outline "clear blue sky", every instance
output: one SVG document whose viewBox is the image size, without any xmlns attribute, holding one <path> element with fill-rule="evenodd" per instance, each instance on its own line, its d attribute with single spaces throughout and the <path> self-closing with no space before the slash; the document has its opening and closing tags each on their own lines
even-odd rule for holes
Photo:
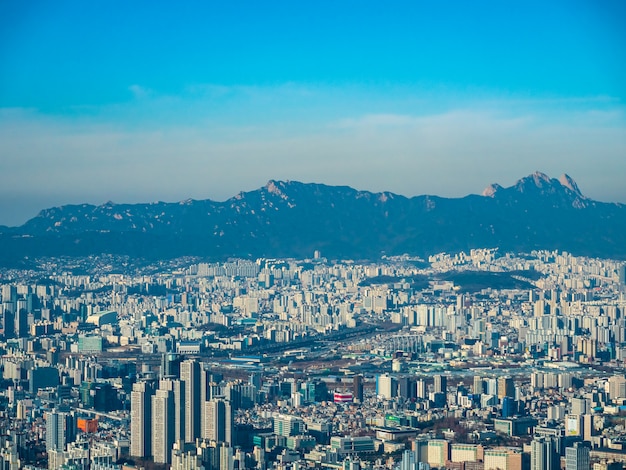
<svg viewBox="0 0 626 470">
<path fill-rule="evenodd" d="M 0 3 L 0 224 L 19 225 L 43 208 L 70 203 L 139 202 L 192 198 L 226 199 L 241 190 L 256 189 L 272 178 L 352 185 L 360 189 L 394 191 L 408 196 L 427 193 L 453 197 L 479 192 L 490 183 L 513 184 L 516 179 L 539 169 L 556 178 L 564 171 L 576 179 L 583 192 L 596 199 L 626 202 L 626 1 L 483 2 L 183 2 L 28 2 L 8 0 Z"/>
</svg>

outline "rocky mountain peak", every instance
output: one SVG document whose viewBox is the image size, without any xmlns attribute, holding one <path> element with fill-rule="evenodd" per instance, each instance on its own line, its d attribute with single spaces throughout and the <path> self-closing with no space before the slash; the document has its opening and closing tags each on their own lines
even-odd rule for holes
<svg viewBox="0 0 626 470">
<path fill-rule="evenodd" d="M 491 184 L 484 189 L 482 193 L 482 196 L 489 197 L 493 198 L 498 191 L 502 189 L 502 186 L 496 183 L 492 184 Z"/>
<path fill-rule="evenodd" d="M 281 188 L 284 188 L 284 183 L 280 181 L 270 180 L 269 180 L 265 187 L 268 193 L 273 194 L 279 196 L 283 196 L 283 192 L 282 192 Z"/>
<path fill-rule="evenodd" d="M 562 186 L 567 188 L 578 196 L 578 197 L 585 198 L 581 192 L 577 184 L 569 175 L 565 174 L 564 174 L 560 176 L 559 181 Z"/>
<path fill-rule="evenodd" d="M 285 190 L 289 190 L 290 182 L 281 181 L 271 180 L 262 188 L 268 193 L 284 201 L 290 201 L 290 195 L 286 194 Z"/>
<path fill-rule="evenodd" d="M 544 173 L 539 171 L 535 171 L 535 172 L 528 176 L 524 177 L 517 181 L 515 187 L 519 192 L 523 192 L 536 189 L 541 190 L 554 190 L 554 181 L 549 176 Z"/>
</svg>

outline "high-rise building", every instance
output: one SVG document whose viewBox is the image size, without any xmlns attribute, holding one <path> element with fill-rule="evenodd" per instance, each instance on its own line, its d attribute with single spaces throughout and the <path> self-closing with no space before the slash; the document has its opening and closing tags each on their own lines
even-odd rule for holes
<svg viewBox="0 0 626 470">
<path fill-rule="evenodd" d="M 17 301 L 17 288 L 15 285 L 11 284 L 4 284 L 2 287 L 2 301 L 5 302 L 13 302 Z"/>
<path fill-rule="evenodd" d="M 229 402 L 220 398 L 215 398 L 206 402 L 204 407 L 205 415 L 205 426 L 202 438 L 225 443 L 232 447 L 233 441 L 233 429 L 234 425 L 232 408 Z"/>
<path fill-rule="evenodd" d="M 395 389 L 394 391 L 395 379 L 388 374 L 382 374 L 376 376 L 376 394 L 381 397 L 389 399 L 395 396 Z"/>
<path fill-rule="evenodd" d="M 447 377 L 442 375 L 437 374 L 439 375 L 434 375 L 434 386 L 433 391 L 436 393 L 447 393 Z"/>
<path fill-rule="evenodd" d="M 180 371 L 181 379 L 185 386 L 184 412 L 185 420 L 185 435 L 184 440 L 187 442 L 195 442 L 195 439 L 201 437 L 200 398 L 200 385 L 201 381 L 200 372 L 200 364 L 194 360 L 187 360 L 181 363 Z"/>
<path fill-rule="evenodd" d="M 476 394 L 482 394 L 484 393 L 483 386 L 483 381 L 482 377 L 478 376 L 474 376 L 473 381 L 473 393 Z"/>
<path fill-rule="evenodd" d="M 587 403 L 587 399 L 583 397 L 572 397 L 570 401 L 571 403 L 571 410 L 572 414 L 579 415 L 583 415 L 587 413 L 590 409 Z"/>
<path fill-rule="evenodd" d="M 233 410 L 237 410 L 241 408 L 241 400 L 243 383 L 240 381 L 235 381 L 233 382 L 228 382 L 224 388 L 225 399 L 229 401 Z M 294 390 L 292 393 L 292 396 L 294 393 L 299 394 L 298 390 Z"/>
<path fill-rule="evenodd" d="M 145 458 L 152 456 L 152 397 L 155 387 L 153 382 L 144 381 L 135 383 L 131 392 L 131 423 L 130 456 Z"/>
<path fill-rule="evenodd" d="M 400 464 L 400 470 L 418 470 L 418 466 L 419 462 L 416 455 L 416 452 L 411 450 L 405 450 L 402 455 L 402 458 Z"/>
<path fill-rule="evenodd" d="M 616 400 L 620 398 L 626 398 L 626 378 L 622 375 L 616 375 L 608 378 L 609 392 L 609 396 L 611 400 Z"/>
<path fill-rule="evenodd" d="M 206 403 L 212 399 L 221 396 L 220 389 L 218 384 L 222 379 L 221 375 L 215 373 L 209 369 L 205 369 L 201 367 L 200 372 L 200 433 L 203 438 L 206 427 L 205 416 L 206 418 Z"/>
<path fill-rule="evenodd" d="M 428 460 L 428 439 L 419 438 L 414 440 L 411 444 L 411 449 L 415 454 L 415 458 L 418 463 L 426 464 Z"/>
<path fill-rule="evenodd" d="M 584 441 L 591 441 L 592 436 L 596 435 L 596 432 L 594 424 L 594 415 L 590 414 L 584 414 L 583 417 L 583 437 Z"/>
<path fill-rule="evenodd" d="M 513 378 L 504 376 L 498 378 L 497 391 L 498 389 L 498 397 L 501 401 L 505 397 L 515 398 L 515 386 Z"/>
<path fill-rule="evenodd" d="M 558 453 L 553 439 L 549 437 L 540 437 L 534 439 L 531 443 L 531 470 L 556 470 L 559 468 L 558 463 Z"/>
<path fill-rule="evenodd" d="M 5 302 L 1 305 L 2 317 L 2 326 L 3 334 L 5 339 L 13 338 L 15 335 L 15 315 L 12 307 L 10 303 Z"/>
<path fill-rule="evenodd" d="M 416 386 L 415 382 L 408 377 L 403 376 L 398 378 L 397 379 L 397 391 L 396 395 L 404 399 L 410 399 L 415 398 L 416 394 Z"/>
<path fill-rule="evenodd" d="M 160 387 L 158 388 L 172 392 L 173 405 L 174 429 L 174 441 L 185 441 L 186 437 L 186 425 L 185 400 L 186 396 L 185 391 L 185 383 L 182 381 L 177 379 L 173 380 L 167 379 L 160 380 Z"/>
<path fill-rule="evenodd" d="M 502 398 L 502 418 L 509 418 L 517 414 L 517 410 L 518 406 L 517 402 L 511 397 L 506 396 Z"/>
<path fill-rule="evenodd" d="M 234 462 L 233 447 L 225 443 L 221 443 L 218 447 L 219 451 L 219 470 L 234 470 Z"/>
<path fill-rule="evenodd" d="M 161 360 L 161 378 L 179 378 L 180 376 L 181 356 L 176 353 L 163 353 Z"/>
<path fill-rule="evenodd" d="M 76 435 L 76 423 L 73 415 L 68 412 L 52 411 L 46 414 L 46 451 L 65 451 L 68 443 L 74 442 Z"/>
<path fill-rule="evenodd" d="M 426 381 L 422 378 L 423 379 L 418 379 L 416 383 L 416 392 L 417 398 L 419 398 L 424 399 L 428 397 L 426 383 Z"/>
<path fill-rule="evenodd" d="M 355 401 L 359 403 L 362 403 L 364 398 L 363 391 L 363 376 L 361 375 L 355 375 L 353 379 L 353 396 Z"/>
<path fill-rule="evenodd" d="M 248 381 L 250 385 L 254 385 L 257 389 L 258 390 L 260 390 L 262 386 L 262 373 L 260 372 L 252 372 L 249 377 L 249 381 Z"/>
<path fill-rule="evenodd" d="M 19 306 L 20 301 L 18 301 L 18 307 L 14 319 L 15 336 L 18 338 L 23 338 L 28 337 L 30 333 L 29 329 L 28 318 L 28 313 L 27 309 Z"/>
<path fill-rule="evenodd" d="M 487 395 L 498 396 L 498 380 L 495 378 L 487 378 L 484 382 L 485 390 Z"/>
<path fill-rule="evenodd" d="M 159 388 L 152 398 L 152 447 L 153 459 L 155 463 L 171 463 L 171 453 L 174 442 L 175 430 L 175 418 L 173 392 L 165 389 Z"/>
<path fill-rule="evenodd" d="M 588 470 L 590 467 L 590 450 L 586 443 L 580 442 L 575 442 L 573 446 L 565 449 L 566 466 L 566 470 Z"/>
</svg>

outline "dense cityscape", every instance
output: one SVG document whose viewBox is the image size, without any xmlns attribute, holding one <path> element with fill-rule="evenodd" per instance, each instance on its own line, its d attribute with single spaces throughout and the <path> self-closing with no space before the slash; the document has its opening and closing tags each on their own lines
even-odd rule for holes
<svg viewBox="0 0 626 470">
<path fill-rule="evenodd" d="M 296 470 L 307 468 L 355 470 L 502 469 L 622 469 L 626 459 L 626 274 L 623 262 L 572 256 L 563 252 L 538 251 L 521 255 L 483 248 L 466 253 L 434 255 L 425 260 L 408 256 L 388 257 L 376 262 L 330 261 L 317 251 L 307 260 L 280 259 L 234 260 L 217 264 L 186 258 L 140 266 L 121 256 L 37 260 L 37 269 L 1 271 L 2 360 L 0 469 L 131 469 L 135 468 Z"/>
<path fill-rule="evenodd" d="M 408 1 L 225 2 L 83 1 L 39 2 L 0 0 L 0 470 L 626 470 L 626 1 Z"/>
</svg>

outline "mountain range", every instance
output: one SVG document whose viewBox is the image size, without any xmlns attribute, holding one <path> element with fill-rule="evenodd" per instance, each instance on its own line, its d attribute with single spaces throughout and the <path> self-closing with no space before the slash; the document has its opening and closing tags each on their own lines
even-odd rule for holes
<svg viewBox="0 0 626 470">
<path fill-rule="evenodd" d="M 0 227 L 0 263 L 11 264 L 25 257 L 54 256 L 83 256 L 106 253 L 149 259 L 168 258 L 191 255 L 215 259 L 231 257 L 311 257 L 315 249 L 330 258 L 359 259 L 377 259 L 382 255 L 409 254 L 423 256 L 444 251 L 455 252 L 481 247 L 498 247 L 503 251 L 529 252 L 535 249 L 563 250 L 580 255 L 626 259 L 626 206 L 618 203 L 603 203 L 585 197 L 571 178 L 565 174 L 557 179 L 538 172 L 518 180 L 511 188 L 492 183 L 479 195 L 451 198 L 424 195 L 409 198 L 389 192 L 373 193 L 348 187 L 286 181 L 270 181 L 260 189 L 241 193 L 223 202 L 208 200 L 187 200 L 175 203 L 71 205 L 46 209 L 20 227 Z"/>
</svg>

